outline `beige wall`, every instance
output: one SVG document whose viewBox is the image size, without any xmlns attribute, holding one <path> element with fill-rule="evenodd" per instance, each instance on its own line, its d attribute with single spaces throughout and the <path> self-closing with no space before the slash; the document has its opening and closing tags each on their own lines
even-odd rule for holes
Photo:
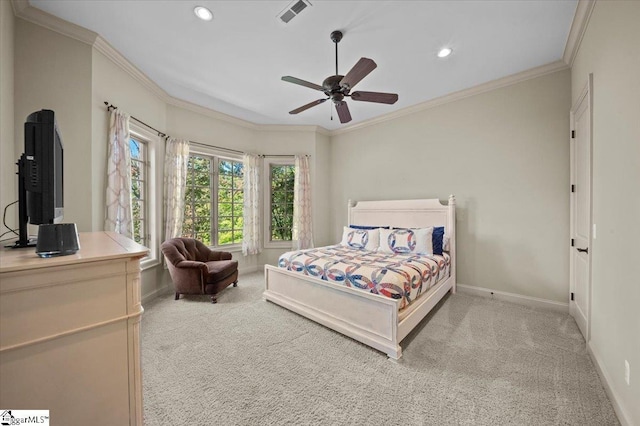
<svg viewBox="0 0 640 426">
<path fill-rule="evenodd" d="M 164 129 L 166 121 L 166 104 L 161 98 L 101 53 L 94 49 L 92 59 L 93 63 L 92 84 L 92 147 L 92 187 L 95 188 L 92 199 L 93 210 L 92 225 L 94 230 L 102 230 L 104 225 L 106 178 L 107 136 L 109 128 L 109 114 L 104 104 L 105 101 L 121 107 L 129 114 L 160 129 Z M 162 166 L 164 159 L 164 144 L 160 143 L 155 147 L 156 155 L 152 160 L 161 166 L 158 175 L 157 185 L 162 186 Z"/>
<path fill-rule="evenodd" d="M 17 199 L 17 180 L 15 174 L 17 168 L 15 164 L 18 157 L 15 147 L 16 143 L 14 136 L 14 16 L 10 1 L 0 1 L 0 178 L 2 182 L 0 189 L 0 210 Z M 17 227 L 17 204 L 7 211 L 7 224 L 13 228 Z M 0 226 L 1 234 L 7 231 L 4 226 Z M 12 235 L 5 235 L 2 239 L 12 237 Z"/>
<path fill-rule="evenodd" d="M 313 203 L 312 207 L 314 212 L 314 242 L 316 246 L 324 246 L 337 243 L 333 237 L 334 233 L 331 227 L 331 217 L 329 213 L 332 209 L 331 202 L 331 182 L 330 175 L 333 169 L 331 163 L 331 138 L 327 135 L 320 133 L 316 133 L 316 138 L 315 151 L 312 157 L 315 166 L 314 169 L 315 173 L 313 177 Z"/>
<path fill-rule="evenodd" d="M 593 221 L 597 227 L 597 233 L 591 247 L 592 259 L 591 338 L 589 345 L 605 375 L 628 424 L 640 425 L 640 293 L 640 265 L 638 261 L 640 234 L 640 47 L 640 1 L 598 1 L 595 6 L 572 69 L 572 100 L 576 100 L 587 81 L 589 73 L 593 73 L 593 139 Z M 629 386 L 624 381 L 624 360 L 630 363 L 631 378 Z"/>
<path fill-rule="evenodd" d="M 347 200 L 435 198 L 446 200 L 451 193 L 457 197 L 457 221 L 458 283 L 562 302 L 568 299 L 568 257 L 566 253 L 569 234 L 568 210 L 569 162 L 568 140 L 570 97 L 570 73 L 566 70 L 474 96 L 361 129 L 347 132 L 333 137 L 331 158 L 332 226 L 334 241 L 338 240 L 340 227 L 346 224 Z"/>
<path fill-rule="evenodd" d="M 109 114 L 104 104 L 105 100 L 121 108 L 127 113 L 159 129 L 164 129 L 166 121 L 166 104 L 161 98 L 97 50 L 93 48 L 92 57 L 92 96 L 91 100 L 92 122 L 92 145 L 91 172 L 92 201 L 92 228 L 94 230 L 104 230 L 107 153 L 107 138 L 109 127 Z M 156 235 L 162 235 L 162 191 L 164 152 L 164 139 L 158 138 L 149 149 L 150 159 L 155 165 L 155 176 L 151 176 L 154 183 L 151 187 L 155 194 L 156 206 L 151 211 L 150 225 L 155 229 Z M 145 269 L 142 274 L 142 294 L 144 300 L 166 290 L 169 282 L 161 265 Z M 160 242 L 156 241 L 150 248 L 159 261 L 161 257 L 159 247 Z"/>
<path fill-rule="evenodd" d="M 93 191 L 91 170 L 92 128 L 91 89 L 92 67 L 92 47 L 86 44 L 18 18 L 15 22 L 15 139 L 22 142 L 24 135 L 23 124 L 28 114 L 41 109 L 50 109 L 55 111 L 64 146 L 64 221 L 76 223 L 79 231 L 92 231 L 92 197 Z"/>
</svg>

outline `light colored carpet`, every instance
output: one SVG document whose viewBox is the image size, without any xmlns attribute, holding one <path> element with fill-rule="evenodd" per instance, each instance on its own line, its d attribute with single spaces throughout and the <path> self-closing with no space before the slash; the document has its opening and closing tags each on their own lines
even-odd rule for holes
<svg viewBox="0 0 640 426">
<path fill-rule="evenodd" d="M 211 305 L 207 296 L 190 296 L 175 302 L 171 293 L 146 305 L 142 323 L 142 357 L 145 425 L 430 425 L 614 425 L 619 424 L 585 348 L 584 340 L 570 316 L 463 294 L 449 295 L 403 343 L 403 359 L 396 364 L 381 353 L 262 299 L 263 273 L 241 275 L 238 288 L 227 288 L 220 296 L 218 305 Z"/>
</svg>

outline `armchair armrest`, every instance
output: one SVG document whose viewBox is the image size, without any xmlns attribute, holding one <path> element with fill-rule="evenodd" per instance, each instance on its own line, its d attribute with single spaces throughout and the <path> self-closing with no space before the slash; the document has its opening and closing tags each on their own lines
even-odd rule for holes
<svg viewBox="0 0 640 426">
<path fill-rule="evenodd" d="M 204 292 L 204 286 L 208 272 L 208 268 L 206 263 L 197 261 L 183 260 L 173 265 L 176 273 L 174 278 L 174 282 L 185 287 L 192 287 L 195 285 L 199 287 L 201 292 Z"/>
<path fill-rule="evenodd" d="M 194 269 L 198 269 L 205 273 L 209 272 L 208 271 L 208 267 L 207 269 L 206 263 L 198 261 L 184 260 L 182 260 L 174 265 L 175 267 L 183 269 L 185 268 Z"/>
</svg>

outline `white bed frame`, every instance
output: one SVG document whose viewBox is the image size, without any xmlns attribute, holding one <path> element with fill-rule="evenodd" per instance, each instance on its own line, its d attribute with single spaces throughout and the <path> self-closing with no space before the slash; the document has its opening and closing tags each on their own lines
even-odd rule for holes
<svg viewBox="0 0 640 426">
<path fill-rule="evenodd" d="M 403 355 L 400 343 L 421 321 L 448 291 L 456 292 L 455 197 L 451 195 L 446 206 L 437 199 L 382 201 L 348 202 L 348 223 L 358 225 L 402 227 L 417 227 L 444 226 L 450 239 L 449 246 L 451 259 L 450 276 L 438 283 L 399 313 L 399 306 L 401 301 L 303 275 L 270 265 L 265 265 L 265 284 L 264 299 L 286 308 L 385 353 L 391 358 L 397 360 Z"/>
</svg>

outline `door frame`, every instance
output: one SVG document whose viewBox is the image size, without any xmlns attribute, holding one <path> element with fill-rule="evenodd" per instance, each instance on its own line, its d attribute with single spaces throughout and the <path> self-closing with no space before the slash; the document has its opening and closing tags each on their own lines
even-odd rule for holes
<svg viewBox="0 0 640 426">
<path fill-rule="evenodd" d="M 570 177 L 571 185 L 576 184 L 576 171 L 574 168 L 575 154 L 576 155 L 572 134 L 575 129 L 575 114 L 578 108 L 583 102 L 587 101 L 589 136 L 588 140 L 589 160 L 589 174 L 588 178 L 589 186 L 589 230 L 588 245 L 589 249 L 588 260 L 587 282 L 586 284 L 588 297 L 586 321 L 586 335 L 584 336 L 587 343 L 590 341 L 591 331 L 592 289 L 592 274 L 593 238 L 593 123 L 593 74 L 589 73 L 588 79 L 575 103 L 572 107 L 570 113 L 570 133 L 569 137 L 570 147 Z M 575 301 L 571 300 L 571 294 L 575 292 L 574 284 L 575 264 L 573 256 L 573 252 L 576 248 L 569 243 L 570 263 L 569 313 L 575 318 L 574 314 L 576 307 Z M 573 192 L 570 192 L 570 240 L 574 237 L 575 229 L 574 219 L 575 203 L 575 197 Z"/>
</svg>

